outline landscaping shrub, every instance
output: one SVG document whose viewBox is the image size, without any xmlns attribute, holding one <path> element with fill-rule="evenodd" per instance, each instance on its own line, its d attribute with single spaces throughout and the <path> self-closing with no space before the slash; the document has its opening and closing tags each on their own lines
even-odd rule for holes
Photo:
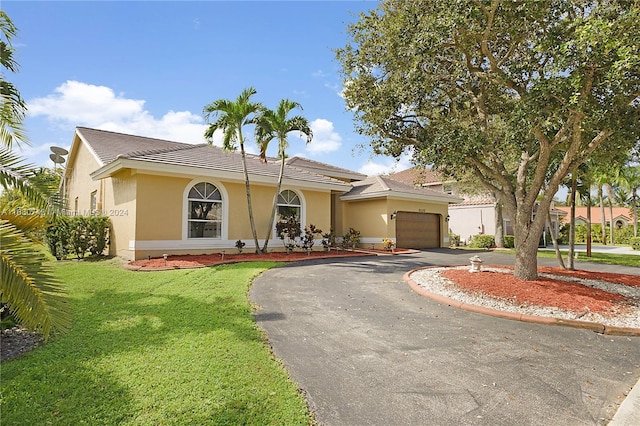
<svg viewBox="0 0 640 426">
<path fill-rule="evenodd" d="M 65 259 L 69 253 L 69 230 L 68 217 L 57 215 L 48 223 L 45 232 L 45 239 L 52 255 L 58 260 Z"/>
<path fill-rule="evenodd" d="M 473 236 L 470 243 L 470 247 L 475 248 L 489 248 L 495 246 L 495 239 L 493 235 L 479 235 L 481 234 Z"/>
<path fill-rule="evenodd" d="M 344 248 L 355 248 L 359 245 L 360 241 L 360 231 L 358 231 L 353 228 L 349 228 L 349 231 L 343 236 L 343 240 L 342 244 Z"/>
<path fill-rule="evenodd" d="M 50 250 L 56 259 L 61 260 L 65 258 L 71 253 L 75 254 L 77 258 L 82 259 L 88 253 L 92 256 L 101 256 L 108 245 L 108 240 L 110 229 L 110 221 L 108 217 L 104 216 L 56 216 L 50 223 L 47 228 L 45 233 L 45 237 Z"/>
<path fill-rule="evenodd" d="M 315 235 L 322 235 L 322 230 L 318 228 L 313 224 L 309 224 L 304 230 L 304 235 L 302 241 L 301 247 L 307 251 L 311 251 L 313 246 L 315 242 Z"/>
<path fill-rule="evenodd" d="M 292 250 L 297 246 L 297 241 L 302 234 L 302 230 L 300 226 L 300 222 L 295 215 L 292 215 L 287 217 L 283 217 L 276 225 L 276 231 L 277 237 L 283 241 L 283 244 L 288 251 Z"/>
<path fill-rule="evenodd" d="M 110 219 L 106 216 L 88 216 L 87 219 L 89 244 L 88 249 L 91 255 L 94 256 L 102 255 L 106 248 L 109 236 L 110 228 Z"/>
<path fill-rule="evenodd" d="M 631 241 L 634 236 L 633 233 L 633 226 L 625 226 L 619 229 L 614 227 L 614 244 L 631 244 Z"/>
<path fill-rule="evenodd" d="M 633 226 L 626 226 L 619 229 L 614 227 L 614 244 L 630 244 L 633 237 Z M 575 229 L 575 244 L 585 244 L 586 242 L 587 226 L 583 224 L 578 224 Z M 598 244 L 602 244 L 602 225 L 599 223 L 592 223 L 591 228 L 592 243 Z M 560 230 L 559 244 L 568 244 L 569 224 L 564 224 Z M 605 229 L 606 243 L 608 244 L 610 240 L 610 228 L 608 224 Z"/>
<path fill-rule="evenodd" d="M 505 235 L 503 236 L 504 246 L 506 248 L 514 248 L 515 246 L 515 237 L 512 235 Z"/>
<path fill-rule="evenodd" d="M 630 239 L 630 243 L 631 247 L 635 250 L 640 250 L 640 237 L 634 237 Z"/>
<path fill-rule="evenodd" d="M 449 235 L 449 245 L 452 247 L 458 247 L 460 244 L 460 236 L 456 234 L 450 232 Z"/>
</svg>

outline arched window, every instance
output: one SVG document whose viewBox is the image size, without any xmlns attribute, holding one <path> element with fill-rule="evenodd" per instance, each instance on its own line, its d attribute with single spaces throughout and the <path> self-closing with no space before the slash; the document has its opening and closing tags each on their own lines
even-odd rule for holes
<svg viewBox="0 0 640 426">
<path fill-rule="evenodd" d="M 294 216 L 300 221 L 302 220 L 302 205 L 299 197 L 294 191 L 290 190 L 284 190 L 278 195 L 277 208 L 278 206 L 277 217 L 278 221 Z"/>
<path fill-rule="evenodd" d="M 215 238 L 220 239 L 222 235 L 222 197 L 220 192 L 216 186 L 207 182 L 201 182 L 194 185 L 190 190 L 187 197 L 188 207 L 188 238 Z"/>
</svg>

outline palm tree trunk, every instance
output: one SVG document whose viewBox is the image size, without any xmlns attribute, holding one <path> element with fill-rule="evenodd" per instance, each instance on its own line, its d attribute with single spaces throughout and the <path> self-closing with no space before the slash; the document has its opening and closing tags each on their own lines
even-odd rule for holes
<svg viewBox="0 0 640 426">
<path fill-rule="evenodd" d="M 549 234 L 551 234 L 552 244 L 553 242 L 554 249 L 558 262 L 563 269 L 567 269 L 564 262 L 562 255 L 560 251 L 555 233 L 553 231 Z M 548 221 L 550 228 L 552 223 L 551 219 L 550 212 L 548 212 L 547 215 L 547 223 Z"/>
<path fill-rule="evenodd" d="M 591 226 L 592 228 L 591 219 L 591 196 L 589 190 L 586 195 L 587 199 L 587 214 L 586 243 L 586 256 L 591 258 L 592 254 L 592 232 Z"/>
<path fill-rule="evenodd" d="M 635 237 L 639 236 L 638 235 L 638 231 L 637 202 L 637 189 L 635 186 L 632 190 L 632 200 L 633 206 L 632 204 L 633 214 L 634 236 Z"/>
<path fill-rule="evenodd" d="M 268 248 L 268 244 L 274 224 L 277 211 L 277 203 L 281 188 L 285 165 L 285 160 L 284 149 L 281 154 L 281 162 L 279 174 L 276 188 L 276 192 L 273 203 L 272 210 L 266 237 L 262 250 L 265 254 Z"/>
<path fill-rule="evenodd" d="M 607 242 L 606 237 L 606 222 L 605 213 L 603 188 L 602 185 L 598 185 L 598 194 L 601 213 L 601 241 L 604 246 Z"/>
<path fill-rule="evenodd" d="M 614 245 L 614 234 L 613 236 L 614 229 L 612 204 L 614 196 L 613 192 L 613 188 L 611 184 L 607 184 L 607 187 L 606 185 L 609 201 L 609 212 L 610 216 L 609 220 L 610 226 L 610 241 L 611 245 Z"/>
<path fill-rule="evenodd" d="M 577 186 L 577 180 L 575 176 L 575 170 L 572 174 L 571 188 L 570 199 L 570 225 L 569 238 L 568 261 L 568 270 L 574 270 L 574 260 L 575 238 L 575 206 Z"/>
<path fill-rule="evenodd" d="M 260 249 L 259 246 L 253 213 L 252 206 L 251 198 L 250 185 L 246 162 L 246 153 L 244 148 L 244 144 L 241 131 L 239 131 L 239 144 L 241 149 L 241 153 L 245 183 L 247 202 L 250 225 L 255 246 L 255 252 L 258 253 Z"/>
</svg>

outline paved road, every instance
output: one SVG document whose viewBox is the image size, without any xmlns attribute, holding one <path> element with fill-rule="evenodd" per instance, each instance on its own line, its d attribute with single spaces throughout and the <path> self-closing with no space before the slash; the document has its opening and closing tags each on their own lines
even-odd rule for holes
<svg viewBox="0 0 640 426">
<path fill-rule="evenodd" d="M 480 315 L 442 305 L 413 293 L 401 277 L 407 270 L 428 265 L 466 264 L 472 252 L 440 250 L 405 256 L 358 258 L 329 263 L 322 261 L 273 269 L 257 278 L 250 292 L 250 299 L 261 307 L 255 315 L 259 325 L 265 329 L 274 351 L 306 394 L 319 423 L 326 425 L 582 425 L 606 424 L 640 375 L 640 339 L 599 335 L 589 331 L 524 323 Z M 487 263 L 513 263 L 512 256 L 495 253 L 480 253 Z M 596 269 L 640 274 L 640 268 L 623 268 L 595 265 Z M 541 261 L 554 266 L 552 259 Z"/>
</svg>

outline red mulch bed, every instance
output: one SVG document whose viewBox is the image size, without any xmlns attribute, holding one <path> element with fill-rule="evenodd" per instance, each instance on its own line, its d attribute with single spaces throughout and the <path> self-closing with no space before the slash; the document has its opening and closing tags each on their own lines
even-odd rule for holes
<svg viewBox="0 0 640 426">
<path fill-rule="evenodd" d="M 219 253 L 214 254 L 192 255 L 176 255 L 168 256 L 166 263 L 164 258 L 152 258 L 148 260 L 139 260 L 130 262 L 129 265 L 135 267 L 147 270 L 156 270 L 178 268 L 192 268 L 250 261 L 270 261 L 289 262 L 313 259 L 351 257 L 366 256 L 368 253 L 350 251 L 334 251 L 329 252 L 319 251 L 312 251 L 309 255 L 305 252 L 293 252 L 289 254 L 285 252 L 273 252 L 264 254 L 246 253 L 225 253 L 224 256 Z"/>
<path fill-rule="evenodd" d="M 473 292 L 480 292 L 499 298 L 512 300 L 520 304 L 542 306 L 550 306 L 577 312 L 589 311 L 602 313 L 611 312 L 616 309 L 624 309 L 628 304 L 624 296 L 593 288 L 578 283 L 552 278 L 541 277 L 537 280 L 527 281 L 518 280 L 512 274 L 488 271 L 483 271 L 479 273 L 472 273 L 467 270 L 451 269 L 442 271 L 442 276 L 453 281 L 461 289 Z M 622 285 L 639 286 L 640 276 L 586 271 L 569 271 L 558 268 L 540 267 L 540 272 L 550 273 L 563 276 L 571 276 L 584 279 L 598 279 Z M 503 268 L 510 268 L 503 266 L 496 266 Z"/>
</svg>

